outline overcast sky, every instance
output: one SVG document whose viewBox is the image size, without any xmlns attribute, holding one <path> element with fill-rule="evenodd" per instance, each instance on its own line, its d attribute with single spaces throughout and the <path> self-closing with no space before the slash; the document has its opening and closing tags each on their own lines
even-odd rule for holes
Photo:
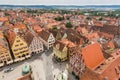
<svg viewBox="0 0 120 80">
<path fill-rule="evenodd" d="M 5 4 L 15 4 L 15 5 L 17 4 L 22 5 L 20 4 L 27 5 L 102 5 L 100 4 L 105 5 L 120 5 L 120 0 L 0 0 L 0 5 Z"/>
</svg>

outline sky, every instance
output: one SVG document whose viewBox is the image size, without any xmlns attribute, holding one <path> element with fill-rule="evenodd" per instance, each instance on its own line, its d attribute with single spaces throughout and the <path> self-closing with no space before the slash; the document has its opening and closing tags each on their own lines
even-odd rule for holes
<svg viewBox="0 0 120 80">
<path fill-rule="evenodd" d="M 13 5 L 120 5 L 120 0 L 0 0 L 0 5 L 8 4 Z"/>
</svg>

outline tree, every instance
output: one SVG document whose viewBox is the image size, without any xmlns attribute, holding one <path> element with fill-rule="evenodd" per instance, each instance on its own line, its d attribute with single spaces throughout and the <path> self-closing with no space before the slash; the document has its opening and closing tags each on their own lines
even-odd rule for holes
<svg viewBox="0 0 120 80">
<path fill-rule="evenodd" d="M 64 20 L 64 17 L 56 17 L 55 19 L 56 21 L 60 21 Z"/>
<path fill-rule="evenodd" d="M 88 20 L 91 20 L 91 18 L 89 17 L 85 18 Z"/>
<path fill-rule="evenodd" d="M 99 21 L 102 21 L 104 19 L 101 17 L 100 16 Z"/>
<path fill-rule="evenodd" d="M 9 13 L 5 13 L 5 16 L 10 16 L 10 14 Z"/>
<path fill-rule="evenodd" d="M 67 22 L 66 25 L 67 28 L 72 28 L 73 26 L 71 22 Z"/>
<path fill-rule="evenodd" d="M 51 29 L 56 30 L 57 30 L 57 26 L 56 26 Z"/>
</svg>

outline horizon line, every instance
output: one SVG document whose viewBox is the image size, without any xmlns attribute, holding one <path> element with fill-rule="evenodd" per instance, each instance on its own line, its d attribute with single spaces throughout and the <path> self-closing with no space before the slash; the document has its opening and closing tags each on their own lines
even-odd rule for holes
<svg viewBox="0 0 120 80">
<path fill-rule="evenodd" d="M 15 6 L 120 6 L 120 4 L 85 4 L 81 5 L 75 4 L 69 4 L 71 5 L 67 4 L 0 4 L 0 6 L 4 6 L 8 5 Z"/>
</svg>

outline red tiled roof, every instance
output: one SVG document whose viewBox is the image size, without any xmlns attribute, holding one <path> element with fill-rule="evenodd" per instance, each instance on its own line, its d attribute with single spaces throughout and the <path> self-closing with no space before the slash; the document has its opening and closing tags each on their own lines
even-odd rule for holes
<svg viewBox="0 0 120 80">
<path fill-rule="evenodd" d="M 83 48 L 82 49 L 83 58 L 84 58 L 86 66 L 91 69 L 93 70 L 97 67 L 106 60 L 105 59 L 104 57 L 100 46 L 99 43 L 96 42 L 96 43 L 91 44 Z"/>
<path fill-rule="evenodd" d="M 16 33 L 15 32 L 11 30 L 7 30 L 6 33 L 8 40 L 10 44 L 10 46 L 12 46 L 14 42 L 16 35 Z"/>
<path fill-rule="evenodd" d="M 43 29 L 39 26 L 36 25 L 33 27 L 36 32 L 41 32 L 42 30 Z"/>
<path fill-rule="evenodd" d="M 75 47 L 76 45 L 72 42 L 66 39 L 62 39 L 61 42 L 65 44 L 69 47 Z"/>
<path fill-rule="evenodd" d="M 78 27 L 76 30 L 83 33 L 87 33 L 88 31 L 86 28 Z"/>
<path fill-rule="evenodd" d="M 91 40 L 91 39 L 98 38 L 99 38 L 99 36 L 97 32 L 93 32 L 95 33 L 91 33 L 85 36 L 87 37 L 87 38 Z"/>
<path fill-rule="evenodd" d="M 4 21 L 2 22 L 7 21 L 8 21 L 8 18 L 6 17 L 2 17 L 1 16 L 0 21 Z"/>
<path fill-rule="evenodd" d="M 115 48 L 115 46 L 113 42 L 111 41 L 108 43 L 110 48 Z"/>
<path fill-rule="evenodd" d="M 114 38 L 114 34 L 109 34 L 104 32 L 100 32 L 98 33 L 100 37 L 104 36 L 106 38 L 113 39 Z"/>
<path fill-rule="evenodd" d="M 16 23 L 14 27 L 21 29 L 27 29 L 26 25 L 22 23 Z"/>
</svg>

